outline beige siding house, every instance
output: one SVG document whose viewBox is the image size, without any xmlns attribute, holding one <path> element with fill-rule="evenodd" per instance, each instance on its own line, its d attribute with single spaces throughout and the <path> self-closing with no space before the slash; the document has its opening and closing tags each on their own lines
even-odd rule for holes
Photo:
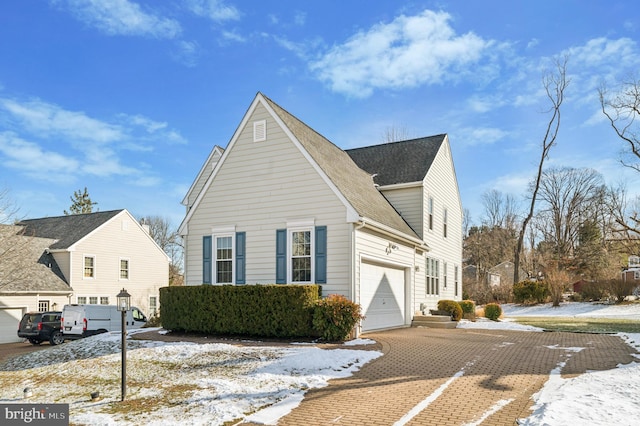
<svg viewBox="0 0 640 426">
<path fill-rule="evenodd" d="M 186 285 L 215 284 L 273 284 L 317 283 L 322 285 L 323 295 L 339 293 L 360 304 L 366 317 L 361 325 L 363 331 L 408 326 L 415 312 L 435 308 L 440 298 L 461 299 L 462 209 L 447 135 L 441 135 L 350 150 L 342 150 L 262 94 L 258 92 L 225 150 L 214 148 L 183 202 L 188 212 L 179 230 L 185 241 L 185 281 Z M 427 205 L 433 208 L 430 217 Z"/>
<path fill-rule="evenodd" d="M 15 227 L 31 254 L 27 273 L 0 282 L 0 340 L 16 341 L 17 322 L 26 311 L 61 310 L 64 305 L 69 303 L 90 304 L 116 304 L 115 297 L 123 287 L 132 295 L 131 302 L 149 316 L 159 309 L 159 288 L 168 285 L 168 272 L 169 258 L 148 233 L 126 209 L 103 212 L 25 220 Z"/>
</svg>

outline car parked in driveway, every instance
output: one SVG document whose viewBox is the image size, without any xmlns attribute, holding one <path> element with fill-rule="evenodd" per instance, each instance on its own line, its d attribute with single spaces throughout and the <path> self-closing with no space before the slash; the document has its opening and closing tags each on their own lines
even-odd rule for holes
<svg viewBox="0 0 640 426">
<path fill-rule="evenodd" d="M 20 322 L 18 330 L 18 337 L 28 339 L 31 344 L 38 345 L 44 341 L 49 341 L 51 345 L 57 345 L 64 342 L 64 337 L 61 330 L 61 311 L 49 311 L 47 312 L 33 312 L 24 314 Z"/>
</svg>

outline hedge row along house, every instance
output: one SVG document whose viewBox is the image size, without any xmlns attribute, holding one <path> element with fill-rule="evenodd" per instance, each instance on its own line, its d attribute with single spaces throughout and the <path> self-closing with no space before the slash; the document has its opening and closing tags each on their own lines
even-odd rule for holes
<svg viewBox="0 0 640 426">
<path fill-rule="evenodd" d="M 321 285 L 323 295 L 340 294 L 361 305 L 365 318 L 360 326 L 363 331 L 409 326 L 414 314 L 436 308 L 439 299 L 462 299 L 462 207 L 448 138 L 446 134 L 347 150 L 343 150 L 259 92 L 255 97 L 225 149 L 215 145 L 185 197 L 186 215 L 179 229 L 185 244 L 185 285 L 303 284 L 316 283 Z"/>
</svg>

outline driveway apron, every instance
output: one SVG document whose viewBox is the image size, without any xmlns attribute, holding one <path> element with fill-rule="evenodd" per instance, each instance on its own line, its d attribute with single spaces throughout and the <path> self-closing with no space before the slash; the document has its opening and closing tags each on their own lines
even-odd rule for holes
<svg viewBox="0 0 640 426">
<path fill-rule="evenodd" d="M 498 330 L 406 328 L 376 333 L 370 333 L 361 337 L 373 339 L 381 344 L 383 356 L 366 365 L 351 377 L 331 381 L 329 386 L 308 391 L 300 405 L 279 421 L 277 425 L 469 425 L 516 425 L 517 419 L 530 416 L 533 403 L 532 395 L 542 388 L 551 373 L 559 371 L 564 378 L 577 376 L 589 370 L 604 370 L 638 360 L 631 355 L 637 352 L 615 335 L 550 332 L 526 332 Z"/>
</svg>

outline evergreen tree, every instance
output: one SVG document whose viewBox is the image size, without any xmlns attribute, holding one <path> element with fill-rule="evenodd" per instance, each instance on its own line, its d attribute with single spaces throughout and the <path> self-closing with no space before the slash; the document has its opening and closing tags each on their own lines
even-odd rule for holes
<svg viewBox="0 0 640 426">
<path fill-rule="evenodd" d="M 91 201 L 90 197 L 88 193 L 87 187 L 85 187 L 83 192 L 80 190 L 74 191 L 74 195 L 69 199 L 72 201 L 72 205 L 70 207 L 70 211 L 64 210 L 64 214 L 67 215 L 79 214 L 90 213 L 93 211 L 93 206 L 99 203 Z"/>
</svg>

